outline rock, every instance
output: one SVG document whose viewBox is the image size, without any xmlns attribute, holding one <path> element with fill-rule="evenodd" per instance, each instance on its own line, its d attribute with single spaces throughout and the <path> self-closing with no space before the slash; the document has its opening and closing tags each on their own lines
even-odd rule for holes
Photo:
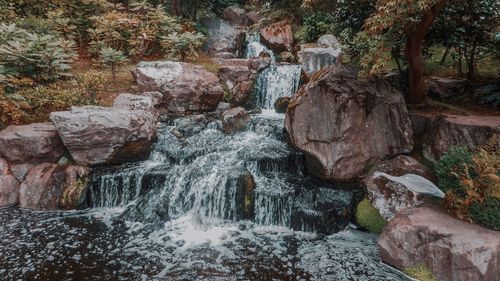
<svg viewBox="0 0 500 281">
<path fill-rule="evenodd" d="M 340 49 L 326 48 L 306 48 L 301 51 L 300 55 L 303 66 L 304 71 L 308 74 L 310 74 L 320 70 L 328 66 L 336 64 L 341 51 Z"/>
<path fill-rule="evenodd" d="M 77 164 L 83 166 L 105 164 L 113 164 L 146 159 L 149 153 L 150 147 L 156 136 L 156 119 L 152 113 L 141 110 L 137 110 L 133 111 L 115 108 L 108 108 L 93 106 L 88 106 L 84 107 L 73 107 L 70 111 L 56 112 L 50 113 L 50 118 L 59 133 L 64 144 Z"/>
<path fill-rule="evenodd" d="M 300 190 L 294 199 L 293 204 L 290 224 L 292 229 L 299 231 L 315 232 L 328 235 L 345 229 L 350 222 L 353 216 L 353 212 L 357 202 L 356 201 L 354 193 L 350 191 L 339 190 L 327 188 L 309 189 Z"/>
<path fill-rule="evenodd" d="M 55 127 L 49 123 L 32 123 L 34 124 L 16 126 L 12 125 L 0 132 L 0 154 L 7 160 L 14 163 L 39 163 L 44 161 L 49 162 L 57 162 L 64 152 L 64 146 L 59 137 Z"/>
<path fill-rule="evenodd" d="M 51 210 L 58 209 L 61 196 L 66 187 L 73 185 L 80 177 L 73 174 L 75 169 L 85 169 L 72 166 L 62 166 L 51 163 L 42 163 L 42 164 L 35 166 L 28 174 L 25 181 L 21 184 L 19 198 L 20 207 L 39 210 Z"/>
<path fill-rule="evenodd" d="M 231 108 L 231 104 L 225 102 L 221 102 L 217 107 L 217 108 L 215 112 L 218 116 L 222 117 L 224 113 L 225 112 Z"/>
<path fill-rule="evenodd" d="M 269 58 L 253 58 L 248 60 L 248 64 L 247 64 L 252 73 L 256 73 L 261 71 L 265 69 L 271 65 L 271 59 Z"/>
<path fill-rule="evenodd" d="M 79 166 L 67 166 L 65 170 L 66 182 L 65 188 L 62 193 L 60 200 L 60 209 L 70 210 L 75 209 L 85 205 L 86 195 L 86 191 L 88 187 L 88 179 L 87 179 L 89 172 L 88 168 Z"/>
<path fill-rule="evenodd" d="M 326 35 L 322 35 L 317 41 L 317 46 L 321 48 L 333 48 L 337 49 L 340 48 L 340 45 L 338 40 L 334 35 L 330 34 L 324 34 Z"/>
<path fill-rule="evenodd" d="M 204 49 L 211 55 L 217 53 L 226 52 L 235 53 L 237 56 L 242 53 L 243 44 L 245 35 L 241 30 L 239 30 L 227 22 L 223 20 L 215 18 L 204 18 L 199 21 L 207 28 L 208 32 L 208 37 Z"/>
<path fill-rule="evenodd" d="M 226 111 L 223 115 L 223 132 L 227 134 L 232 134 L 237 132 L 244 128 L 250 121 L 250 117 L 243 107 L 236 107 Z"/>
<path fill-rule="evenodd" d="M 286 114 L 286 129 L 289 133 L 291 144 L 299 150 L 305 153 L 307 170 L 312 174 L 322 179 L 329 180 L 350 180 L 359 177 L 365 170 L 367 166 L 403 153 L 410 153 L 413 149 L 413 138 L 411 126 L 403 96 L 384 81 L 373 76 L 367 79 L 357 79 L 357 73 L 347 66 L 336 66 L 324 69 L 318 76 L 303 87 L 292 98 Z"/>
<path fill-rule="evenodd" d="M 233 95 L 231 101 L 232 104 L 236 106 L 243 106 L 247 104 L 251 99 L 252 93 L 253 95 L 254 85 L 254 81 L 245 81 L 238 83 L 233 89 Z"/>
<path fill-rule="evenodd" d="M 144 92 L 140 95 L 151 98 L 154 107 L 155 107 L 160 104 L 163 98 L 163 94 L 160 92 L 155 91 L 151 92 Z"/>
<path fill-rule="evenodd" d="M 286 113 L 287 108 L 288 108 L 291 97 L 281 97 L 277 99 L 274 105 L 274 106 L 276 113 Z"/>
<path fill-rule="evenodd" d="M 223 59 L 235 59 L 236 57 L 237 56 L 233 53 L 229 52 L 219 52 L 221 53 L 216 53 L 214 56 L 214 58 Z"/>
<path fill-rule="evenodd" d="M 292 28 L 290 23 L 286 20 L 285 20 L 270 25 L 260 30 L 261 38 L 265 44 L 274 49 L 278 51 L 290 51 L 294 42 Z"/>
<path fill-rule="evenodd" d="M 12 164 L 10 168 L 10 169 L 12 173 L 16 178 L 19 182 L 20 182 L 24 181 L 25 177 L 28 173 L 30 169 L 34 167 L 36 165 L 29 163 L 23 163 L 21 164 Z"/>
<path fill-rule="evenodd" d="M 184 137 L 189 137 L 199 133 L 204 130 L 209 123 L 210 122 L 206 117 L 205 115 L 201 114 L 199 115 L 192 115 L 176 119 L 174 123 L 174 125 L 177 129 L 182 135 Z"/>
<path fill-rule="evenodd" d="M 244 81 L 248 81 L 250 78 L 251 73 L 249 68 L 247 67 L 249 66 L 221 66 L 219 69 L 219 76 L 222 81 L 230 81 L 234 83 L 236 83 Z"/>
<path fill-rule="evenodd" d="M 203 67 L 191 64 L 185 63 L 166 61 L 159 61 L 155 62 L 141 62 L 133 72 L 135 79 L 139 86 L 139 89 L 144 92 L 153 91 L 157 91 L 162 92 L 163 96 L 159 106 L 171 112 L 196 111 L 213 111 L 221 100 L 224 93 L 217 76 L 210 72 L 206 71 Z"/>
<path fill-rule="evenodd" d="M 246 169 L 245 172 L 238 177 L 236 185 L 235 201 L 236 203 L 236 215 L 238 220 L 252 220 L 254 217 L 254 211 L 255 205 L 254 196 L 254 192 L 256 185 L 253 175 Z"/>
<path fill-rule="evenodd" d="M 431 77 L 427 79 L 428 89 L 428 96 L 432 97 L 439 100 L 446 100 L 455 97 L 459 96 L 465 93 L 467 86 L 468 80 L 464 78 L 437 77 Z"/>
<path fill-rule="evenodd" d="M 213 58 L 215 59 L 212 59 L 214 63 L 218 64 L 222 66 L 243 66 L 241 67 L 247 66 L 248 68 L 249 60 L 250 59 L 243 58 L 225 59 L 217 58 Z"/>
<path fill-rule="evenodd" d="M 10 171 L 8 162 L 4 159 L 0 158 L 0 208 L 15 205 L 18 203 L 19 191 L 19 181 L 14 177 Z"/>
<path fill-rule="evenodd" d="M 250 20 L 249 20 L 245 11 L 241 8 L 233 6 L 232 6 L 225 8 L 221 16 L 222 19 L 234 25 L 238 25 L 245 26 L 250 24 Z"/>
<path fill-rule="evenodd" d="M 367 192 L 368 198 L 373 206 L 378 209 L 383 218 L 387 221 L 391 220 L 398 212 L 419 205 L 423 203 L 423 196 L 415 194 L 403 185 L 389 180 L 385 177 L 378 177 L 374 178 L 375 173 L 380 172 L 388 174 L 392 176 L 402 176 L 408 174 L 413 174 L 421 176 L 433 182 L 437 181 L 429 169 L 421 164 L 417 161 L 409 156 L 399 155 L 392 159 L 377 164 L 365 177 L 363 181 Z"/>
<path fill-rule="evenodd" d="M 246 14 L 248 21 L 248 24 L 251 25 L 259 23 L 262 18 L 262 17 L 259 13 L 254 11 L 251 11 Z"/>
<path fill-rule="evenodd" d="M 286 52 L 281 52 L 279 55 L 280 60 L 279 60 L 280 62 L 291 63 L 295 63 L 296 61 L 295 57 L 291 52 L 285 51 Z"/>
<path fill-rule="evenodd" d="M 446 115 L 428 117 L 428 121 L 419 121 L 424 122 L 425 126 L 429 126 L 423 131 L 425 132 L 422 138 L 423 142 L 423 154 L 425 158 L 431 161 L 437 161 L 453 146 L 461 146 L 465 145 L 470 148 L 474 148 L 482 145 L 486 143 L 488 139 L 496 133 L 500 133 L 500 116 L 480 116 L 472 115 L 466 116 L 446 114 Z M 424 119 L 425 115 L 414 114 L 413 120 Z M 419 128 L 419 133 L 423 129 Z"/>
<path fill-rule="evenodd" d="M 129 110 L 141 110 L 149 112 L 154 112 L 154 106 L 153 99 L 150 97 L 142 95 L 142 96 L 125 93 L 121 94 L 114 100 L 113 107 L 120 109 Z"/>
<path fill-rule="evenodd" d="M 390 222 L 381 235 L 378 242 L 380 254 L 382 261 L 398 268 L 402 269 L 422 263 L 427 266 L 438 280 L 449 281 L 488 280 L 499 280 L 500 274 L 500 236 L 497 232 L 458 220 L 437 209 L 424 206 L 400 213 Z"/>
</svg>

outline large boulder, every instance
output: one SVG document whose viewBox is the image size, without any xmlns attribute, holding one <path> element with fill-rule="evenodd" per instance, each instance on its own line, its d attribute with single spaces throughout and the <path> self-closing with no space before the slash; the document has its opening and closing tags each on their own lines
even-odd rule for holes
<svg viewBox="0 0 500 281">
<path fill-rule="evenodd" d="M 364 79 L 357 79 L 357 72 L 346 66 L 336 66 L 324 69 L 316 78 L 303 87 L 293 96 L 287 111 L 286 120 L 286 128 L 293 146 L 305 153 L 308 171 L 317 177 L 327 180 L 350 180 L 359 177 L 365 170 L 367 166 L 403 153 L 410 153 L 413 149 L 413 138 L 411 126 L 403 96 L 386 82 L 375 77 Z"/>
<path fill-rule="evenodd" d="M 251 73 L 249 68 L 246 64 L 245 66 L 221 66 L 219 69 L 219 76 L 221 80 L 226 82 L 229 81 L 236 83 L 240 82 L 247 81 L 250 79 Z"/>
<path fill-rule="evenodd" d="M 237 25 L 245 26 L 250 24 L 250 21 L 246 14 L 245 10 L 239 7 L 234 6 L 230 6 L 226 8 L 225 8 L 221 16 L 222 19 L 230 23 L 230 24 Z"/>
<path fill-rule="evenodd" d="M 159 106 L 171 112 L 196 111 L 214 111 L 224 94 L 223 90 L 216 75 L 204 69 L 203 67 L 186 63 L 167 61 L 158 61 L 156 62 L 141 62 L 133 72 L 136 81 L 141 91 L 146 92 L 161 92 L 163 96 Z"/>
<path fill-rule="evenodd" d="M 20 207 L 39 210 L 53 210 L 59 208 L 61 196 L 66 188 L 75 184 L 82 176 L 74 175 L 74 169 L 86 169 L 84 168 L 77 168 L 73 166 L 66 166 L 50 163 L 43 163 L 30 170 L 24 182 L 20 185 L 19 201 Z"/>
<path fill-rule="evenodd" d="M 135 95 L 126 93 L 122 93 L 114 100 L 113 107 L 115 108 L 127 110 L 142 110 L 152 112 L 156 109 L 154 108 L 155 104 L 152 97 L 144 95 Z"/>
<path fill-rule="evenodd" d="M 382 261 L 401 269 L 423 263 L 429 268 L 438 280 L 447 281 L 465 281 L 474 280 L 481 281 L 500 280 L 500 233 L 458 220 L 441 211 L 434 208 L 424 206 L 400 213 L 387 225 L 380 237 L 378 242 L 380 254 Z"/>
<path fill-rule="evenodd" d="M 341 53 L 341 49 L 327 48 L 306 48 L 301 51 L 300 55 L 300 59 L 303 65 L 303 68 L 306 73 L 309 74 L 313 73 L 331 65 L 335 65 L 337 63 L 337 59 Z"/>
<path fill-rule="evenodd" d="M 215 18 L 204 18 L 199 21 L 207 28 L 208 33 L 208 37 L 204 48 L 211 56 L 217 53 L 225 52 L 229 52 L 234 53 L 237 55 L 241 55 L 242 50 L 245 36 L 243 32 L 227 22 L 223 20 Z"/>
<path fill-rule="evenodd" d="M 412 115 L 413 124 L 421 134 L 423 153 L 426 159 L 433 161 L 437 161 L 453 146 L 467 146 L 471 149 L 485 144 L 489 138 L 496 133 L 500 133 L 500 116 L 454 115 L 450 114 L 440 115 L 439 116 L 414 113 Z"/>
<path fill-rule="evenodd" d="M 26 163 L 57 162 L 64 152 L 64 147 L 55 127 L 49 123 L 32 123 L 34 124 L 15 126 L 11 125 L 4 130 L 0 132 L 0 154 L 8 161 L 16 163 Z"/>
<path fill-rule="evenodd" d="M 92 106 L 74 107 L 70 111 L 56 112 L 50 113 L 50 118 L 60 135 L 64 144 L 77 164 L 83 166 L 92 165 L 122 163 L 129 161 L 141 160 L 147 158 L 152 143 L 155 139 L 156 133 L 156 118 L 152 113 L 142 110 L 137 110 L 133 111 L 117 108 L 108 108 Z"/>
<path fill-rule="evenodd" d="M 274 49 L 278 51 L 287 51 L 291 50 L 294 42 L 293 33 L 291 25 L 289 21 L 285 20 L 275 23 L 263 28 L 260 30 L 261 38 L 265 44 Z"/>
<path fill-rule="evenodd" d="M 423 203 L 423 199 L 422 195 L 414 193 L 400 183 L 392 181 L 382 176 L 376 177 L 376 173 L 385 173 L 392 176 L 398 177 L 410 174 L 421 176 L 432 182 L 435 181 L 435 177 L 429 169 L 414 159 L 408 156 L 400 155 L 392 159 L 380 163 L 370 170 L 363 180 L 369 200 L 374 207 L 378 209 L 383 218 L 387 221 L 391 220 L 397 213 L 403 210 L 419 205 Z"/>
<path fill-rule="evenodd" d="M 0 208 L 8 206 L 15 205 L 18 203 L 19 186 L 19 182 L 12 174 L 9 168 L 8 162 L 4 159 L 0 158 Z"/>
<path fill-rule="evenodd" d="M 468 80 L 464 78 L 440 77 L 431 77 L 427 79 L 428 89 L 428 94 L 429 96 L 439 100 L 447 100 L 461 95 L 465 93 L 468 85 Z"/>
</svg>

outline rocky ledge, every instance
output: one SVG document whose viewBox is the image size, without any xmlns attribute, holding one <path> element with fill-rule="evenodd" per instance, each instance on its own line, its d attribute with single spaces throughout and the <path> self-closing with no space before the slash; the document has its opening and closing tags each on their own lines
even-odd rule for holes
<svg viewBox="0 0 500 281">
<path fill-rule="evenodd" d="M 500 232 L 486 229 L 454 218 L 440 210 L 433 207 L 424 206 L 402 212 L 389 222 L 380 237 L 378 244 L 382 261 L 401 269 L 423 263 L 429 268 L 438 280 L 447 281 L 465 281 L 476 280 L 493 281 L 500 280 Z"/>
</svg>

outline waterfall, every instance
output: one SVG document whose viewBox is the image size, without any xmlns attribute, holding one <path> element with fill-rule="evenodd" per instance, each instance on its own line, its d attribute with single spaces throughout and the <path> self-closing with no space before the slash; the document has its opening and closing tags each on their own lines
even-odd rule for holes
<svg viewBox="0 0 500 281">
<path fill-rule="evenodd" d="M 264 109 L 270 109 L 274 108 L 274 104 L 279 97 L 291 97 L 298 89 L 301 77 L 301 65 L 272 65 L 261 73 L 257 79 L 256 85 L 257 97 L 257 106 L 258 106 Z"/>
<path fill-rule="evenodd" d="M 261 53 L 264 52 L 270 55 L 272 62 L 275 62 L 275 57 L 273 52 L 268 48 L 260 42 L 260 36 L 259 32 L 247 32 L 245 41 L 246 43 L 246 48 L 245 57 L 250 59 L 251 58 L 258 58 Z"/>
</svg>

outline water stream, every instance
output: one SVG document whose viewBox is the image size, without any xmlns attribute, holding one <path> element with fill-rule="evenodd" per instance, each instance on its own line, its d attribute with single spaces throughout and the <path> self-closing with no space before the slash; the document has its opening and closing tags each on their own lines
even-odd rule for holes
<svg viewBox="0 0 500 281">
<path fill-rule="evenodd" d="M 14 208 L 0 209 L 0 279 L 5 280 L 408 280 L 403 274 L 379 262 L 375 236 L 348 227 L 361 193 L 359 186 L 324 183 L 307 176 L 303 164 L 303 155 L 288 146 L 284 129 L 284 116 L 268 110 L 278 97 L 292 95 L 297 89 L 300 77 L 300 66 L 274 66 L 259 76 L 259 106 L 265 109 L 262 114 L 252 115 L 250 124 L 242 131 L 233 135 L 224 135 L 221 130 L 221 122 L 209 114 L 168 119 L 159 126 L 157 141 L 148 160 L 119 166 L 94 168 L 84 210 L 67 212 L 36 212 Z"/>
</svg>

